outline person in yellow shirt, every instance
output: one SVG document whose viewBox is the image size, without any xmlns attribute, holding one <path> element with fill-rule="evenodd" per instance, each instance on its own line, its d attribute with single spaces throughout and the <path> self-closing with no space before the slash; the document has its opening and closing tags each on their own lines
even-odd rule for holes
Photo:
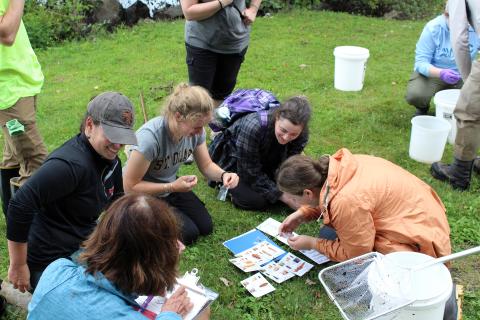
<svg viewBox="0 0 480 320">
<path fill-rule="evenodd" d="M 4 139 L 3 157 L 0 163 L 1 196 L 3 213 L 6 214 L 11 195 L 10 180 L 15 187 L 20 187 L 43 162 L 47 155 L 47 151 L 36 125 L 36 96 L 40 91 L 45 80 L 39 63 L 30 43 L 22 18 L 24 6 L 24 0 L 0 0 L 0 123 L 2 127 Z"/>
</svg>

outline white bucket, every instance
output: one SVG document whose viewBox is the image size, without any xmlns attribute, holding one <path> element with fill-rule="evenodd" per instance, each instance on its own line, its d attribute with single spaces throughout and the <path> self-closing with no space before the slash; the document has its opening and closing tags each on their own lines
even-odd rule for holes
<svg viewBox="0 0 480 320">
<path fill-rule="evenodd" d="M 412 273 L 412 277 L 409 281 L 414 285 L 413 291 L 416 301 L 392 313 L 376 318 L 383 320 L 391 319 L 400 320 L 410 320 L 414 319 L 421 320 L 442 320 L 446 302 L 450 297 L 452 293 L 453 285 L 450 273 L 447 267 L 443 264 L 437 264 Z M 406 267 L 415 267 L 434 258 L 424 254 L 413 252 L 395 252 L 385 255 L 391 261 L 399 266 Z M 375 286 L 375 278 L 369 276 L 369 285 L 372 290 Z"/>
<path fill-rule="evenodd" d="M 417 116 L 411 119 L 412 126 L 409 150 L 409 156 L 413 159 L 417 161 L 430 164 L 441 160 L 451 126 L 449 122 L 443 119 L 431 116 Z"/>
<path fill-rule="evenodd" d="M 335 48 L 333 53 L 335 57 L 335 66 L 334 87 L 339 90 L 346 91 L 362 91 L 365 74 L 367 60 L 369 56 L 369 50 L 365 48 L 354 46 L 341 46 Z"/>
<path fill-rule="evenodd" d="M 451 126 L 450 132 L 448 136 L 448 141 L 450 144 L 454 144 L 457 130 L 456 124 L 456 120 L 453 113 L 458 99 L 460 94 L 460 89 L 450 89 L 437 92 L 434 97 L 434 102 L 436 109 L 436 117 L 442 118 L 450 122 Z"/>
</svg>

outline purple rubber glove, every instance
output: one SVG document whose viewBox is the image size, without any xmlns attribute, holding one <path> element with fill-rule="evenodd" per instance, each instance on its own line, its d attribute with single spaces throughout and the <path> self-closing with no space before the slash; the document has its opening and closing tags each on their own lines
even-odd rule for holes
<svg viewBox="0 0 480 320">
<path fill-rule="evenodd" d="M 451 69 L 442 69 L 440 72 L 440 79 L 446 83 L 449 84 L 456 84 L 461 78 L 460 74 L 455 71 Z"/>
</svg>

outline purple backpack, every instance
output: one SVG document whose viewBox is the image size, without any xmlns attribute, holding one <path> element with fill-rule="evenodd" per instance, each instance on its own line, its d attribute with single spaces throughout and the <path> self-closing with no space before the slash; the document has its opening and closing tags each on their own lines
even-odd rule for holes
<svg viewBox="0 0 480 320">
<path fill-rule="evenodd" d="M 267 126 L 268 119 L 267 118 L 268 110 L 278 107 L 280 103 L 272 93 L 268 91 L 260 89 L 238 89 L 226 98 L 222 104 L 215 110 L 214 120 L 209 125 L 213 131 L 217 132 L 223 130 L 245 115 L 256 111 L 260 118 L 260 123 L 263 129 Z"/>
</svg>

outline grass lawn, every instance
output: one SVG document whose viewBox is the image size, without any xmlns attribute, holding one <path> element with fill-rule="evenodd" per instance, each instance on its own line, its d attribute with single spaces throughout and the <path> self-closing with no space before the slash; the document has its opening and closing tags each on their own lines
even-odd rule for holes
<svg viewBox="0 0 480 320">
<path fill-rule="evenodd" d="M 271 90 L 281 99 L 298 94 L 307 95 L 315 112 L 311 125 L 311 139 L 306 149 L 308 155 L 317 156 L 327 153 L 331 154 L 341 147 L 346 147 L 355 153 L 363 153 L 383 157 L 407 169 L 434 187 L 445 203 L 451 228 L 454 252 L 480 244 L 480 178 L 474 177 L 471 191 L 462 193 L 452 191 L 450 187 L 433 179 L 429 173 L 429 166 L 411 160 L 408 156 L 411 117 L 414 110 L 404 100 L 406 85 L 413 68 L 415 44 L 425 22 L 391 21 L 335 13 L 297 11 L 258 19 L 254 24 L 251 44 L 239 75 L 237 87 L 242 88 L 258 87 Z M 135 103 L 137 114 L 137 128 L 142 122 L 138 93 L 143 91 L 149 118 L 159 114 L 159 106 L 173 84 L 187 80 L 183 34 L 183 21 L 143 23 L 132 29 L 122 29 L 115 33 L 87 41 L 67 44 L 37 53 L 46 77 L 44 88 L 39 97 L 38 123 L 50 152 L 76 133 L 87 103 L 91 97 L 103 91 L 112 90 L 123 92 Z M 218 291 L 221 297 L 212 305 L 212 319 L 341 319 L 336 308 L 326 295 L 317 278 L 321 267 L 317 266 L 304 277 L 292 279 L 276 287 L 276 291 L 259 299 L 253 298 L 239 283 L 247 276 L 227 261 L 233 256 L 222 246 L 222 242 L 253 228 L 268 217 L 282 220 L 288 212 L 279 209 L 266 212 L 247 212 L 236 209 L 231 204 L 216 201 L 216 192 L 201 182 L 195 190 L 211 212 L 215 225 L 215 232 L 187 249 L 183 257 L 181 267 L 182 272 L 193 267 L 199 267 L 204 284 Z M 333 48 L 341 45 L 356 45 L 368 48 L 370 52 L 363 91 L 355 93 L 341 92 L 333 88 L 334 63 Z M 453 262 L 452 273 L 455 281 L 465 286 L 464 319 L 480 319 L 480 258 L 476 256 Z M 0 272 L 3 279 L 6 275 L 8 266 L 6 240 L 0 243 Z M 301 228 L 300 233 L 317 234 L 318 225 L 312 224 Z M 23 319 L 23 315 L 11 307 L 7 319 Z M 197 173 L 196 166 L 183 166 L 182 171 L 186 173 Z M 443 160 L 451 160 L 452 150 L 448 145 Z M 5 240 L 5 224 L 0 220 L 0 233 Z M 228 279 L 232 284 L 227 287 L 220 281 L 220 277 Z M 306 284 L 307 279 L 314 281 L 314 285 Z"/>
</svg>

